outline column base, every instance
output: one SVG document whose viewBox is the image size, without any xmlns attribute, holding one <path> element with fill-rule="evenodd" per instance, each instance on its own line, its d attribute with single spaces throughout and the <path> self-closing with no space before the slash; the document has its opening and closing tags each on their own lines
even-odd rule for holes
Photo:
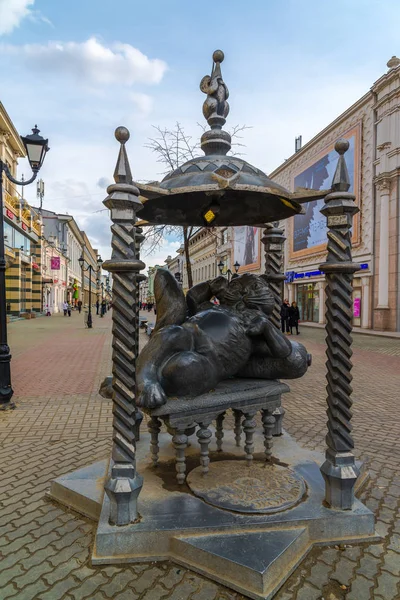
<svg viewBox="0 0 400 600">
<path fill-rule="evenodd" d="M 138 519 L 137 500 L 143 485 L 143 478 L 135 472 L 134 466 L 130 464 L 117 464 L 113 465 L 110 478 L 105 485 L 105 491 L 110 501 L 110 524 L 119 526 L 132 524 Z"/>
<path fill-rule="evenodd" d="M 325 481 L 325 502 L 332 508 L 342 510 L 352 510 L 354 502 L 354 488 L 358 477 L 360 473 L 356 465 L 354 456 L 351 452 L 345 453 L 337 453 L 326 451 L 326 460 L 320 469 Z"/>
</svg>

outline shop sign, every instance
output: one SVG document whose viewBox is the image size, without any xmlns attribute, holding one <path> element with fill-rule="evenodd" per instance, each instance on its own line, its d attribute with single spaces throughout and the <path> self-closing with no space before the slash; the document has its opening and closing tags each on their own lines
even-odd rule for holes
<svg viewBox="0 0 400 600">
<path fill-rule="evenodd" d="M 356 318 L 360 318 L 361 314 L 361 298 L 359 297 L 355 297 L 353 303 L 353 317 Z"/>
<path fill-rule="evenodd" d="M 57 257 L 51 257 L 51 269 L 54 270 L 60 270 L 60 257 L 56 256 Z"/>
<path fill-rule="evenodd" d="M 7 208 L 6 211 L 6 216 L 12 220 L 14 219 L 14 213 Z"/>
</svg>

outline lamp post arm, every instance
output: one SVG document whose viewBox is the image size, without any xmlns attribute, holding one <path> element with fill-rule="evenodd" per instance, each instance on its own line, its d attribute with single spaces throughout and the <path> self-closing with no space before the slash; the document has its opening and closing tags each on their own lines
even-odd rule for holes
<svg viewBox="0 0 400 600">
<path fill-rule="evenodd" d="M 27 185 L 31 183 L 36 179 L 38 172 L 39 171 L 35 171 L 30 179 L 25 181 L 19 181 L 13 177 L 7 165 L 7 164 L 0 160 L 0 168 L 6 175 L 9 180 L 14 184 L 23 186 Z"/>
</svg>

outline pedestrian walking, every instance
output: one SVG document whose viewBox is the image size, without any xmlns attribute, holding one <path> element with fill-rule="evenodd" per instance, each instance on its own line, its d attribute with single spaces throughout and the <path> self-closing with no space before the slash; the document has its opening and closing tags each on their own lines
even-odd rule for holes
<svg viewBox="0 0 400 600">
<path fill-rule="evenodd" d="M 79 313 L 80 315 L 82 308 L 82 302 L 80 299 L 77 304 Z"/>
<path fill-rule="evenodd" d="M 71 317 L 72 306 L 70 302 L 68 302 L 67 305 L 67 312 L 69 317 Z"/>
<path fill-rule="evenodd" d="M 299 324 L 300 316 L 299 309 L 296 302 L 292 302 L 292 303 L 289 309 L 289 319 L 290 333 L 293 334 L 293 328 L 297 329 L 296 330 L 296 334 L 299 335 L 298 322 Z"/>
<path fill-rule="evenodd" d="M 51 312 L 48 303 L 46 306 L 46 316 L 51 316 Z"/>
<path fill-rule="evenodd" d="M 102 316 L 104 316 L 106 312 L 106 300 L 103 299 L 101 303 L 101 312 Z"/>
<path fill-rule="evenodd" d="M 63 308 L 64 316 L 67 316 L 68 308 L 68 302 L 65 301 L 63 304 Z"/>
<path fill-rule="evenodd" d="M 100 315 L 99 314 L 100 303 L 98 299 L 97 298 L 96 305 L 96 315 Z"/>
<path fill-rule="evenodd" d="M 290 309 L 289 303 L 287 299 L 285 299 L 281 306 L 280 314 L 281 320 L 281 324 L 282 332 L 285 333 L 290 333 L 289 326 L 289 307 Z"/>
</svg>

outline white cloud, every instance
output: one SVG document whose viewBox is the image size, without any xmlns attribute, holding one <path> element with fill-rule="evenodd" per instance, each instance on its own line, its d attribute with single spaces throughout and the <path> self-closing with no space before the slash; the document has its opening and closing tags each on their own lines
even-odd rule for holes
<svg viewBox="0 0 400 600">
<path fill-rule="evenodd" d="M 116 83 L 130 86 L 137 83 L 156 84 L 160 82 L 167 68 L 166 63 L 159 59 L 150 59 L 138 49 L 128 44 L 116 43 L 112 44 L 108 47 L 93 37 L 84 42 L 61 42 L 51 41 L 44 45 L 39 44 L 13 45 L 1 45 L 0 50 L 10 56 L 14 56 L 23 61 L 28 68 L 34 70 L 64 77 L 68 74 L 82 81 L 92 84 L 109 84 Z"/>
<path fill-rule="evenodd" d="M 34 5 L 34 0 L 0 0 L 0 35 L 9 33 L 19 26 L 21 21 L 32 14 L 30 7 Z"/>
<path fill-rule="evenodd" d="M 153 98 L 147 94 L 141 93 L 131 92 L 130 96 L 133 102 L 138 109 L 142 114 L 144 116 L 148 116 L 152 112 L 153 106 Z"/>
</svg>

